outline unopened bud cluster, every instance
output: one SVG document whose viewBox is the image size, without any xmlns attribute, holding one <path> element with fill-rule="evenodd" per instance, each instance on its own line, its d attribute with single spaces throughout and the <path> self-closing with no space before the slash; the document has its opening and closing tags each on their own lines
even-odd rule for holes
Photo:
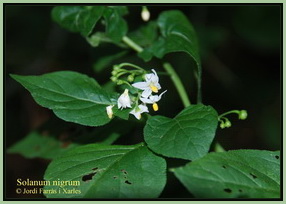
<svg viewBox="0 0 286 204">
<path fill-rule="evenodd" d="M 246 110 L 233 110 L 235 111 L 231 111 L 221 115 L 219 118 L 220 124 L 220 128 L 222 128 L 222 129 L 231 127 L 232 124 L 231 123 L 229 119 L 224 116 L 231 113 L 236 113 L 238 115 L 238 119 L 243 120 L 245 120 L 246 119 L 248 115 Z"/>
</svg>

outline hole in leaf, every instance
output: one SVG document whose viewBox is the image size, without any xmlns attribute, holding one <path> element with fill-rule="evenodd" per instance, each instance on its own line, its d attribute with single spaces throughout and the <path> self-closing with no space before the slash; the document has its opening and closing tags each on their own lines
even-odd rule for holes
<svg viewBox="0 0 286 204">
<path fill-rule="evenodd" d="M 226 169 L 226 166 L 223 165 L 222 167 L 225 169 Z"/>
<path fill-rule="evenodd" d="M 98 172 L 93 172 L 95 173 L 92 173 L 85 175 L 82 177 L 82 181 L 86 182 L 93 179 L 91 178 Z"/>
<path fill-rule="evenodd" d="M 226 192 L 229 193 L 233 192 L 232 191 L 232 190 L 228 188 L 227 188 L 223 190 Z"/>
<path fill-rule="evenodd" d="M 239 188 L 239 192 L 242 192 L 241 188 L 240 190 Z"/>
<path fill-rule="evenodd" d="M 277 159 L 279 159 L 279 156 L 277 155 L 274 157 Z"/>
<path fill-rule="evenodd" d="M 98 167 L 96 167 L 91 169 L 94 171 L 98 170 Z"/>
<path fill-rule="evenodd" d="M 113 179 L 117 179 L 119 177 L 115 176 L 114 175 Z"/>
<path fill-rule="evenodd" d="M 251 173 L 250 174 L 254 180 L 255 178 L 256 180 L 257 176 Z"/>
<path fill-rule="evenodd" d="M 126 179 L 125 183 L 131 185 L 132 183 L 127 180 Z"/>
<path fill-rule="evenodd" d="M 127 175 L 127 171 L 123 169 L 120 171 Z"/>
</svg>

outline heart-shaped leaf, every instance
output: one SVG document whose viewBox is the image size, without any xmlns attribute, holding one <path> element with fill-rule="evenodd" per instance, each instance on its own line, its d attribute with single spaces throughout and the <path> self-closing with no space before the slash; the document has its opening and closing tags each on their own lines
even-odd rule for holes
<svg viewBox="0 0 286 204">
<path fill-rule="evenodd" d="M 53 189 L 58 193 L 54 194 L 45 193 L 48 198 L 136 198 L 154 198 L 159 196 L 165 186 L 166 180 L 166 163 L 164 159 L 155 155 L 145 146 L 141 144 L 130 146 L 111 146 L 105 145 L 92 144 L 74 148 L 52 161 L 48 167 L 45 173 L 44 179 L 52 184 L 44 187 L 46 191 Z M 73 185 L 61 187 L 52 183 L 54 181 L 69 181 Z M 66 194 L 65 192 L 78 192 L 76 193 Z"/>
<path fill-rule="evenodd" d="M 99 126 L 108 123 L 110 120 L 107 115 L 106 111 L 106 107 L 110 105 L 115 105 L 119 94 L 104 91 L 95 80 L 85 75 L 70 71 L 61 71 L 37 76 L 27 76 L 11 75 L 12 77 L 30 91 L 33 97 L 38 104 L 42 106 L 53 110 L 56 115 L 63 120 L 89 126 Z"/>
<path fill-rule="evenodd" d="M 221 153 L 211 153 L 200 159 L 192 162 L 183 167 L 173 169 L 176 176 L 193 195 L 200 198 L 280 198 L 280 161 L 279 156 L 280 152 L 276 152 L 256 150 L 235 150 Z"/>
<path fill-rule="evenodd" d="M 194 160 L 204 156 L 208 153 L 211 144 L 215 135 L 218 119 L 216 111 L 210 106 L 206 106 L 199 104 L 201 105 L 192 105 L 186 108 L 173 119 L 161 116 L 153 116 L 148 120 L 144 129 L 144 137 L 147 144 L 150 149 L 157 153 L 161 154 L 165 156 L 185 159 Z"/>
</svg>

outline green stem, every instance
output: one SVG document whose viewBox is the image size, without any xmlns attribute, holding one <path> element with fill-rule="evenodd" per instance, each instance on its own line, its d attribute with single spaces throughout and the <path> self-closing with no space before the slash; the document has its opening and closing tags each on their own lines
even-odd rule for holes
<svg viewBox="0 0 286 204">
<path fill-rule="evenodd" d="M 122 39 L 125 44 L 126 42 L 126 44 L 137 52 L 142 52 L 143 50 L 143 48 L 138 45 L 128 37 L 126 36 L 125 35 Z"/>
<path fill-rule="evenodd" d="M 225 150 L 218 142 L 215 144 L 214 151 L 217 152 L 225 152 Z"/>
<path fill-rule="evenodd" d="M 239 114 L 241 112 L 238 110 L 232 110 L 227 112 L 226 112 L 218 116 L 220 118 L 226 115 L 233 113 Z"/>
<path fill-rule="evenodd" d="M 121 67 L 128 66 L 139 69 L 140 70 L 146 71 L 144 69 L 140 67 L 130 63 L 121 63 L 121 64 L 117 66 Z"/>
<path fill-rule="evenodd" d="M 163 65 L 163 66 L 167 73 L 169 73 L 170 76 L 178 92 L 185 107 L 187 107 L 191 105 L 191 103 L 189 99 L 186 91 L 179 77 L 171 65 L 171 64 L 165 62 Z"/>
</svg>

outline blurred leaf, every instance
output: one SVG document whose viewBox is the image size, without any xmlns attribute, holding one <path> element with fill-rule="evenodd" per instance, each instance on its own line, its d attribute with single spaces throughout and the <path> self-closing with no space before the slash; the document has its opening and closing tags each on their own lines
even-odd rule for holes
<svg viewBox="0 0 286 204">
<path fill-rule="evenodd" d="M 17 153 L 27 158 L 37 158 L 52 159 L 66 151 L 74 147 L 78 146 L 78 144 L 71 144 L 63 142 L 60 141 L 53 137 L 49 135 L 41 135 L 40 133 L 36 132 L 31 132 L 31 133 L 21 140 L 9 148 L 8 149 L 8 153 Z"/>
<path fill-rule="evenodd" d="M 88 36 L 92 31 L 98 21 L 101 17 L 104 11 L 105 7 L 103 6 L 58 6 L 53 8 L 52 13 L 52 17 L 54 21 L 55 21 L 64 28 L 70 31 L 75 32 L 79 32 L 84 36 Z"/>
<path fill-rule="evenodd" d="M 218 118 L 216 111 L 210 106 L 198 105 L 192 105 L 187 107 L 174 118 L 173 119 L 161 116 L 154 116 L 149 119 L 148 120 L 144 129 L 144 137 L 147 144 L 150 149 L 159 154 L 170 157 L 193 160 L 200 158 L 207 154 L 214 137 L 217 126 Z"/>
<path fill-rule="evenodd" d="M 79 194 L 65 194 L 61 188 L 60 193 L 54 194 L 44 194 L 49 198 L 77 198 L 75 197 L 85 198 L 154 198 L 159 196 L 165 186 L 166 180 L 165 170 L 166 166 L 165 160 L 155 155 L 145 146 L 141 144 L 130 146 L 111 146 L 94 144 L 90 144 L 75 148 L 52 161 L 45 172 L 44 179 L 51 182 L 55 180 L 64 181 L 80 181 L 80 186 L 65 186 L 66 191 L 74 189 L 81 191 Z M 45 186 L 45 190 L 54 189 L 58 190 L 62 187 L 51 185 Z"/>
<path fill-rule="evenodd" d="M 280 198 L 280 164 L 279 157 L 280 151 L 276 152 L 256 150 L 235 150 L 221 153 L 211 153 L 200 159 L 192 162 L 183 167 L 176 168 L 173 170 L 176 176 L 193 195 L 200 198 Z"/>
<path fill-rule="evenodd" d="M 158 40 L 154 42 L 151 46 L 143 50 L 140 54 L 138 55 L 146 61 L 150 61 L 153 56 L 160 58 L 164 57 L 166 54 L 174 52 L 185 52 L 196 62 L 197 70 L 196 76 L 198 85 L 198 101 L 200 101 L 201 89 L 201 63 L 199 53 L 199 47 L 197 38 L 193 27 L 189 21 L 186 17 L 181 11 L 176 10 L 166 11 L 161 13 L 157 21 L 157 23 L 160 29 L 161 35 Z"/>
<path fill-rule="evenodd" d="M 116 10 L 116 11 L 120 16 L 124 16 L 128 14 L 128 7 L 126 6 L 107 6 L 110 8 L 114 10 Z"/>
<path fill-rule="evenodd" d="M 128 36 L 131 39 L 137 44 L 144 47 L 149 46 L 151 46 L 153 42 L 154 43 L 158 36 L 158 30 L 157 23 L 153 21 L 151 21 L 146 25 L 142 26 L 137 30 L 129 33 Z"/>
<path fill-rule="evenodd" d="M 100 43 L 104 42 L 111 43 L 112 43 L 112 40 L 107 37 L 105 33 L 101 32 L 97 32 L 88 37 L 86 37 L 87 42 L 93 47 L 96 47 L 100 45 Z"/>
<path fill-rule="evenodd" d="M 55 121 L 49 121 L 45 124 L 39 130 L 31 132 L 25 137 L 13 145 L 8 149 L 8 153 L 17 153 L 27 158 L 36 158 L 53 159 L 61 154 L 67 150 L 82 144 L 98 143 L 108 145 L 112 144 L 121 136 L 128 133 L 135 125 L 131 122 L 127 123 L 121 120 L 114 120 L 110 123 L 103 127 L 97 127 L 92 129 L 81 126 L 77 126 L 74 124 L 66 123 L 59 119 Z"/>
<path fill-rule="evenodd" d="M 109 105 L 113 105 L 117 104 L 118 94 L 107 92 L 99 86 L 99 85 L 94 79 L 80 73 L 69 71 L 60 71 L 58 72 L 51 73 L 38 76 L 27 76 L 11 75 L 12 77 L 30 91 L 33 97 L 38 104 L 42 106 L 53 110 L 56 115 L 63 120 L 89 126 L 99 126 L 107 123 L 111 120 L 107 117 L 106 108 Z"/>
<path fill-rule="evenodd" d="M 128 53 L 127 51 L 124 51 L 117 53 L 113 55 L 105 56 L 99 59 L 93 66 L 93 70 L 97 73 L 101 72 L 102 71 L 106 68 L 110 66 L 111 66 L 113 61 L 119 59 L 124 56 Z"/>
<path fill-rule="evenodd" d="M 83 10 L 79 15 L 77 21 L 78 26 L 79 30 L 83 36 L 88 36 L 93 30 L 93 29 L 105 10 L 105 7 L 103 6 L 89 6 L 88 9 Z"/>
<path fill-rule="evenodd" d="M 121 9 L 118 9 L 118 7 L 108 7 L 104 12 L 104 14 L 103 15 L 106 22 L 106 36 L 113 40 L 115 43 L 119 43 L 122 39 L 123 36 L 125 36 L 128 30 L 128 27 L 126 21 L 122 18 L 122 14 L 124 14 Z"/>
<path fill-rule="evenodd" d="M 79 14 L 84 8 L 80 6 L 57 6 L 52 9 L 52 17 L 54 21 L 55 21 L 64 28 L 72 32 L 79 32 L 78 26 L 76 22 L 76 18 L 77 19 Z"/>
</svg>

